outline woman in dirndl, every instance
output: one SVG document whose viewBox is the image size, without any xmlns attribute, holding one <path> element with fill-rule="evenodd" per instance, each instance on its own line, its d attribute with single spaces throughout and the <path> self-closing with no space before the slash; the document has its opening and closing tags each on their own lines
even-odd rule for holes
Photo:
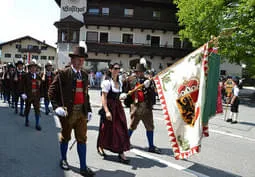
<svg viewBox="0 0 255 177">
<path fill-rule="evenodd" d="M 119 79 L 120 66 L 118 63 L 114 63 L 114 64 L 110 66 L 109 70 L 111 74 L 110 78 L 103 81 L 101 85 L 102 91 L 102 105 L 105 112 L 105 117 L 100 128 L 98 143 L 100 148 L 105 149 L 118 154 L 118 161 L 125 164 L 129 164 L 130 160 L 126 158 L 124 152 L 130 150 L 130 143 L 128 133 L 127 123 L 125 113 L 121 102 L 119 98 L 122 91 L 122 83 Z"/>
</svg>

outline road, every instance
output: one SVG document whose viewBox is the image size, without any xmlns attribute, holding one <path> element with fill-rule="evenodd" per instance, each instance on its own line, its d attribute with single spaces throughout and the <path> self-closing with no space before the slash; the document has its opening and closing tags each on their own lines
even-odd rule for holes
<svg viewBox="0 0 255 177">
<path fill-rule="evenodd" d="M 90 90 L 90 94 L 93 113 L 93 118 L 88 125 L 88 137 L 87 160 L 88 166 L 95 171 L 97 177 L 177 177 L 199 176 L 204 177 L 210 176 L 221 177 L 232 177 L 236 176 L 255 177 L 254 159 L 255 145 L 255 122 L 254 118 L 255 102 L 254 96 L 255 90 L 250 88 L 245 88 L 240 91 L 241 101 L 239 117 L 239 123 L 234 125 L 223 121 L 224 114 L 217 115 L 210 120 L 209 129 L 210 137 L 202 139 L 202 147 L 200 153 L 192 156 L 187 160 L 175 160 L 171 148 L 162 112 L 161 106 L 158 101 L 153 110 L 155 123 L 155 144 L 162 149 L 162 154 L 155 154 L 147 152 L 147 142 L 145 129 L 141 123 L 132 136 L 131 140 L 132 148 L 126 155 L 131 159 L 130 165 L 118 164 L 116 155 L 107 151 L 108 156 L 105 160 L 97 154 L 96 147 L 96 143 L 98 131 L 99 117 L 97 113 L 100 106 L 100 92 L 97 90 Z M 24 118 L 14 114 L 14 110 L 0 100 L 0 121 L 0 136 L 1 140 L 0 147 L 0 177 L 79 177 L 79 162 L 75 144 L 71 150 L 68 150 L 68 161 L 71 166 L 71 170 L 66 172 L 62 171 L 59 167 L 59 163 L 60 155 L 58 141 L 58 135 L 60 131 L 60 126 L 57 118 L 52 114 L 47 116 L 43 113 L 44 109 L 42 103 L 42 112 L 41 123 L 43 130 L 39 132 L 35 130 L 34 123 L 33 110 L 30 115 L 30 127 L 24 127 Z M 128 122 L 129 110 L 125 108 Z M 74 141 L 72 139 L 69 145 Z"/>
</svg>

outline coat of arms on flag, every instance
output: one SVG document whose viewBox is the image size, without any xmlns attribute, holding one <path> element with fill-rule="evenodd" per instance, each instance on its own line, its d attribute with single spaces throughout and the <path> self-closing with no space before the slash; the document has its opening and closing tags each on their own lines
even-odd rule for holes
<svg viewBox="0 0 255 177">
<path fill-rule="evenodd" d="M 208 44 L 201 47 L 177 62 L 157 75 L 154 79 L 158 90 L 158 94 L 162 105 L 166 122 L 167 128 L 175 158 L 180 159 L 186 158 L 195 153 L 200 152 L 201 141 L 204 131 L 207 130 L 209 117 L 215 114 L 217 96 L 217 85 L 219 77 L 219 55 L 214 54 L 214 50 L 208 48 Z M 206 98 L 207 95 L 209 99 Z M 215 106 L 210 106 L 214 104 Z"/>
</svg>

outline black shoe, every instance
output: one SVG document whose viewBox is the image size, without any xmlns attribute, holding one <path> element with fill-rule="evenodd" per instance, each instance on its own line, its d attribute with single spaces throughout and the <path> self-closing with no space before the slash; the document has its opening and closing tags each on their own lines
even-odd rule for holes
<svg viewBox="0 0 255 177">
<path fill-rule="evenodd" d="M 91 169 L 87 167 L 86 169 L 82 169 L 80 170 L 80 174 L 85 177 L 93 177 L 95 174 Z"/>
<path fill-rule="evenodd" d="M 60 167 L 64 170 L 70 170 L 68 162 L 65 160 L 61 160 L 60 163 Z"/>
<path fill-rule="evenodd" d="M 239 122 L 236 121 L 232 121 L 231 124 L 235 124 Z"/>
<path fill-rule="evenodd" d="M 124 159 L 120 156 L 122 155 L 118 155 L 119 162 L 125 164 L 129 164 L 130 162 L 130 160 L 128 159 Z"/>
<path fill-rule="evenodd" d="M 36 130 L 41 131 L 41 129 L 42 129 L 40 125 L 38 125 L 34 128 L 36 128 Z"/>
<path fill-rule="evenodd" d="M 24 117 L 24 114 L 22 113 L 18 114 L 23 117 Z"/>
<path fill-rule="evenodd" d="M 15 114 L 19 113 L 18 112 L 17 108 L 16 110 L 15 108 Z"/>
<path fill-rule="evenodd" d="M 226 122 L 232 122 L 232 119 L 227 119 Z"/>
<path fill-rule="evenodd" d="M 161 154 L 161 150 L 155 146 L 151 147 L 148 149 L 148 152 L 159 154 Z"/>
<path fill-rule="evenodd" d="M 99 147 L 97 147 L 97 151 L 100 156 L 106 157 L 108 155 L 104 152 L 103 148 Z"/>
</svg>

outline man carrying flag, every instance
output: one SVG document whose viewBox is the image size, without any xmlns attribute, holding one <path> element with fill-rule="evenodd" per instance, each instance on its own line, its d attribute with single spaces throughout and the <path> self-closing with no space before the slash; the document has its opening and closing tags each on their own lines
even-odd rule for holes
<svg viewBox="0 0 255 177">
<path fill-rule="evenodd" d="M 132 76 L 125 81 L 124 80 L 123 87 L 123 91 L 130 94 L 131 98 L 130 113 L 131 121 L 129 129 L 129 136 L 130 138 L 133 132 L 137 127 L 141 119 L 146 129 L 146 134 L 149 146 L 148 152 L 156 153 L 160 154 L 161 153 L 160 149 L 155 146 L 154 143 L 154 129 L 153 114 L 152 110 L 154 93 L 155 88 L 154 87 L 150 80 L 144 76 L 145 68 L 143 64 L 138 63 L 136 66 L 135 71 L 136 76 Z M 136 89 L 137 88 L 141 86 L 143 83 L 143 87 Z M 130 91 L 132 92 L 132 90 L 136 90 L 132 93 L 130 93 Z"/>
</svg>

